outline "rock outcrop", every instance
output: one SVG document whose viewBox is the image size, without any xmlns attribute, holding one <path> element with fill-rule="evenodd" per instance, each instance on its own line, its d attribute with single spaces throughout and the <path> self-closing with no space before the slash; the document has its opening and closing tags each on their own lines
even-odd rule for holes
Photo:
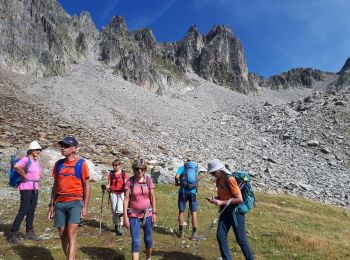
<svg viewBox="0 0 350 260">
<path fill-rule="evenodd" d="M 114 72 L 127 80 L 159 94 L 163 93 L 168 87 L 170 87 L 183 78 L 179 69 L 172 64 L 165 64 L 162 60 L 160 56 L 157 43 L 151 29 L 141 29 L 133 32 L 129 32 L 126 25 L 123 17 L 118 16 L 113 18 L 109 26 L 103 29 L 100 35 L 99 41 L 100 51 L 100 61 L 113 68 Z"/>
<path fill-rule="evenodd" d="M 226 26 L 216 26 L 206 36 L 206 44 L 202 50 L 198 63 L 198 75 L 205 79 L 220 85 L 224 85 L 232 89 L 242 93 L 247 93 L 253 90 L 249 88 L 248 77 L 248 70 L 242 46 L 237 38 L 233 37 L 232 33 Z"/>
<path fill-rule="evenodd" d="M 325 80 L 327 76 L 331 75 L 331 73 L 321 71 L 316 69 L 306 68 L 295 68 L 283 73 L 271 77 L 266 80 L 263 84 L 263 86 L 268 87 L 275 90 L 290 88 L 311 88 L 316 83 Z"/>
<path fill-rule="evenodd" d="M 211 81 L 242 93 L 248 93 L 256 90 L 255 86 L 248 83 L 248 71 L 242 45 L 226 26 L 216 26 L 206 35 L 200 34 L 195 26 L 191 27 L 184 39 L 176 43 L 162 44 L 158 43 L 150 29 L 141 29 L 129 33 L 123 17 L 118 16 L 113 18 L 108 26 L 99 33 L 96 29 L 88 13 L 84 12 L 78 17 L 68 15 L 55 0 L 13 0 L 15 1 L 5 0 L 0 2 L 0 14 L 2 21 L 0 25 L 0 64 L 17 72 L 39 76 L 48 76 L 62 74 L 73 64 L 84 62 L 87 59 L 98 60 L 113 69 L 116 74 L 121 76 L 125 79 L 152 91 L 160 94 L 177 85 L 192 85 L 185 72 L 195 73 L 206 80 Z"/>
<path fill-rule="evenodd" d="M 89 56 L 93 47 L 95 39 L 98 33 L 88 13 L 82 13 L 80 17 L 72 17 L 67 14 L 55 0 L 26 0 L 22 1 L 16 0 L 12 1 L 8 0 L 0 1 L 0 15 L 1 19 L 0 28 L 0 64 L 5 65 L 14 71 L 26 74 L 34 74 L 38 76 L 47 76 L 59 74 L 65 71 L 71 63 L 76 63 L 80 61 L 82 57 Z"/>
<path fill-rule="evenodd" d="M 346 87 L 346 86 L 349 87 L 350 83 L 350 58 L 348 58 L 342 68 L 337 74 L 339 75 L 339 77 L 336 82 L 335 84 L 337 89 L 340 89 Z"/>
<path fill-rule="evenodd" d="M 249 84 L 248 77 L 248 70 L 244 54 L 242 45 L 229 28 L 222 26 L 214 26 L 207 35 L 200 34 L 195 26 L 190 27 L 184 39 L 176 43 L 163 45 L 163 58 L 168 62 L 173 62 L 185 72 L 192 72 L 207 80 L 245 94 L 257 90 L 254 85 Z"/>
</svg>

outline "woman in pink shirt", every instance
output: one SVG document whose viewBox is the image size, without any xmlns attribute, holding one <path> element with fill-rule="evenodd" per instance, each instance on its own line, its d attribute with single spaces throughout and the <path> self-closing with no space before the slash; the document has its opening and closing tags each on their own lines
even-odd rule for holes
<svg viewBox="0 0 350 260">
<path fill-rule="evenodd" d="M 37 141 L 33 141 L 30 145 L 26 156 L 16 163 L 14 167 L 21 176 L 22 181 L 18 187 L 21 196 L 20 203 L 20 207 L 17 215 L 13 223 L 8 241 L 14 244 L 22 243 L 23 242 L 20 237 L 19 230 L 24 217 L 26 217 L 26 234 L 25 238 L 31 240 L 39 240 L 33 229 L 34 216 L 37 204 L 38 199 L 39 181 L 41 173 L 41 168 L 40 164 L 38 160 L 39 155 L 42 149 Z"/>
<path fill-rule="evenodd" d="M 154 192 L 154 184 L 152 178 L 144 174 L 147 169 L 144 159 L 134 161 L 132 167 L 134 174 L 127 182 L 125 186 L 124 215 L 124 225 L 126 228 L 130 228 L 130 232 L 132 239 L 132 245 L 131 249 L 132 253 L 132 260 L 139 260 L 140 242 L 140 225 L 143 229 L 144 233 L 144 239 L 146 250 L 146 259 L 150 260 L 151 258 L 153 242 L 152 239 L 152 227 L 156 222 L 156 202 Z"/>
</svg>

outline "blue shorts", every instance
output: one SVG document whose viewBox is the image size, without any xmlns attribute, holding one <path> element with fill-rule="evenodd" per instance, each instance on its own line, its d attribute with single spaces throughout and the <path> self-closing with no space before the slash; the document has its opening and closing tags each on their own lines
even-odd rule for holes
<svg viewBox="0 0 350 260">
<path fill-rule="evenodd" d="M 54 227 L 57 227 L 56 228 L 65 226 L 69 224 L 79 224 L 81 221 L 80 216 L 83 205 L 82 201 L 78 200 L 74 201 L 64 202 L 56 202 L 55 205 L 55 214 Z"/>
<path fill-rule="evenodd" d="M 185 212 L 187 200 L 189 203 L 190 211 L 193 212 L 197 211 L 198 204 L 197 203 L 196 196 L 197 195 L 191 192 L 186 192 L 184 193 L 179 193 L 178 200 L 178 205 L 179 211 L 180 213 Z"/>
</svg>

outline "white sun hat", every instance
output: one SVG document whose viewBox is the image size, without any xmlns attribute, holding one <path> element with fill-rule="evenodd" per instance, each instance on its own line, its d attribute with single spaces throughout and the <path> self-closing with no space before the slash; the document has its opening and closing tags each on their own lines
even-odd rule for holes
<svg viewBox="0 0 350 260">
<path fill-rule="evenodd" d="M 214 159 L 208 162 L 208 173 L 211 173 L 217 171 L 222 171 L 228 174 L 230 174 L 230 172 L 221 161 L 217 159 Z"/>
<path fill-rule="evenodd" d="M 33 150 L 42 149 L 42 148 L 37 141 L 32 141 L 34 142 L 31 142 L 29 146 L 29 150 Z"/>
</svg>

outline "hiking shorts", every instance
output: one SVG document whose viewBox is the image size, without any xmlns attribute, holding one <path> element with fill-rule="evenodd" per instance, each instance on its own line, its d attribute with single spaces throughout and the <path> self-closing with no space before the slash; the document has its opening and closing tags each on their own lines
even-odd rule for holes
<svg viewBox="0 0 350 260">
<path fill-rule="evenodd" d="M 69 224 L 80 224 L 81 221 L 80 216 L 83 205 L 82 201 L 78 200 L 74 201 L 64 202 L 56 202 L 55 205 L 55 214 L 54 227 L 57 227 L 56 228 L 65 226 Z"/>
<path fill-rule="evenodd" d="M 186 192 L 184 193 L 179 193 L 178 200 L 178 205 L 179 211 L 180 213 L 185 212 L 187 200 L 189 203 L 190 211 L 193 212 L 197 211 L 198 204 L 197 203 L 196 194 L 195 194 L 191 192 L 186 193 Z"/>
</svg>

